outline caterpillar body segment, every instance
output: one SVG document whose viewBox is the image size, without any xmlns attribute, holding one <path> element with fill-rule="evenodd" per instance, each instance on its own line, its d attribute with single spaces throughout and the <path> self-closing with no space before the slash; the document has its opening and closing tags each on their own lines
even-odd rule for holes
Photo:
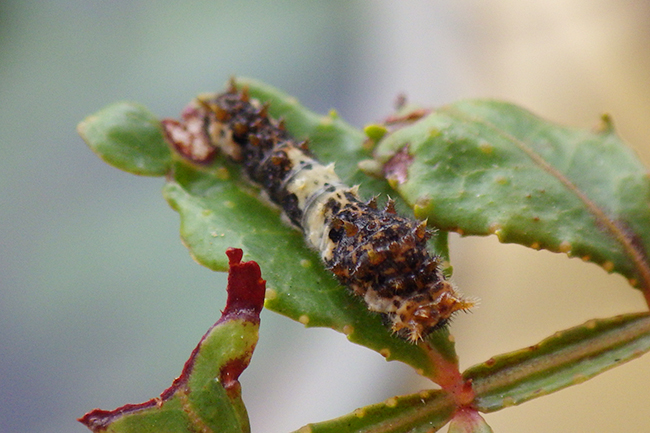
<svg viewBox="0 0 650 433">
<path fill-rule="evenodd" d="M 457 294 L 440 270 L 440 259 L 427 250 L 427 241 L 430 236 L 425 223 L 397 215 L 390 200 L 385 209 L 378 209 L 374 199 L 364 203 L 358 195 L 357 188 L 344 185 L 335 172 L 333 164 L 325 165 L 316 160 L 309 150 L 306 142 L 296 142 L 286 131 L 282 122 L 269 117 L 266 106 L 248 96 L 246 89 L 240 92 L 232 85 L 228 92 L 198 98 L 184 110 L 181 121 L 163 119 L 163 128 L 167 139 L 181 155 L 198 163 L 209 161 L 218 150 L 241 164 L 248 178 L 263 189 L 270 200 L 279 206 L 292 224 L 303 231 L 307 243 L 319 252 L 325 265 L 343 285 L 364 300 L 369 310 L 382 314 L 398 336 L 413 342 L 421 340 L 434 330 L 445 325 L 454 312 L 470 309 L 474 303 Z"/>
</svg>

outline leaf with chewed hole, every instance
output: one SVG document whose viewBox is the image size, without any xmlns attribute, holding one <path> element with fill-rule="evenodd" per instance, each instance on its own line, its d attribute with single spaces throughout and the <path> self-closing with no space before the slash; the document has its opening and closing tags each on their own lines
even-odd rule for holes
<svg viewBox="0 0 650 433">
<path fill-rule="evenodd" d="M 650 267 L 647 254 L 650 248 L 650 180 L 647 169 L 615 133 L 607 116 L 599 130 L 591 131 L 552 124 L 512 104 L 494 101 L 475 100 L 458 102 L 441 108 L 415 122 L 386 135 L 378 144 L 375 156 L 384 167 L 385 175 L 401 195 L 413 206 L 419 218 L 428 218 L 435 226 L 469 235 L 496 234 L 500 241 L 566 253 L 598 264 L 608 271 L 618 272 L 628 278 L 632 285 L 643 289 L 650 304 Z"/>
<path fill-rule="evenodd" d="M 185 365 L 181 375 L 158 397 L 141 404 L 129 404 L 110 411 L 95 409 L 78 420 L 94 432 L 111 433 L 181 433 L 202 432 L 245 433 L 250 431 L 249 420 L 241 398 L 241 391 L 238 377 L 249 364 L 258 339 L 259 317 L 263 304 L 265 289 L 259 266 L 254 262 L 241 262 L 243 251 L 231 248 L 227 252 L 230 262 L 227 303 L 220 319 L 203 337 Z"/>
<path fill-rule="evenodd" d="M 445 425 L 451 418 L 456 408 L 454 401 L 445 393 L 439 390 L 426 390 L 416 394 L 392 397 L 381 403 L 360 408 L 349 414 L 335 419 L 306 425 L 294 433 L 343 433 L 366 432 L 399 433 L 432 433 L 437 431 Z"/>
<path fill-rule="evenodd" d="M 83 120 L 78 126 L 78 132 L 91 149 L 104 161 L 115 167 L 133 174 L 149 176 L 161 176 L 167 173 L 171 165 L 172 159 L 169 147 L 163 136 L 159 119 L 143 106 L 134 103 L 123 102 L 110 105 Z"/>
<path fill-rule="evenodd" d="M 476 397 L 472 406 L 483 412 L 490 412 L 521 403 L 582 382 L 609 369 L 638 357 L 650 351 L 650 312 L 623 315 L 607 319 L 591 320 L 580 326 L 559 332 L 537 344 L 524 349 L 494 357 L 484 363 L 471 367 L 463 373 L 464 378 L 471 381 Z"/>
</svg>

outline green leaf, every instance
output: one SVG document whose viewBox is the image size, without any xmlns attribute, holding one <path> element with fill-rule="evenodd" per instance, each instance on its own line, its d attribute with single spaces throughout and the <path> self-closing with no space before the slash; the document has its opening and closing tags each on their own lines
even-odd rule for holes
<svg viewBox="0 0 650 433">
<path fill-rule="evenodd" d="M 133 174 L 151 176 L 161 176 L 167 173 L 171 164 L 171 155 L 169 147 L 163 136 L 159 120 L 143 106 L 132 103 L 123 102 L 113 104 L 88 117 L 78 125 L 78 132 L 92 150 L 102 159 L 110 165 Z"/>
<path fill-rule="evenodd" d="M 375 156 L 384 166 L 384 172 L 400 194 L 413 206 L 418 217 L 427 217 L 435 226 L 469 235 L 496 234 L 501 242 L 513 242 L 537 249 L 542 248 L 579 257 L 626 276 L 634 286 L 641 286 L 650 294 L 650 269 L 647 253 L 650 247 L 650 182 L 648 172 L 635 155 L 616 135 L 607 118 L 602 129 L 594 132 L 555 125 L 511 104 L 481 100 L 458 102 L 435 111 L 422 119 L 387 135 L 378 145 Z"/>
<path fill-rule="evenodd" d="M 356 433 L 371 432 L 394 433 L 433 433 L 445 425 L 451 418 L 456 407 L 454 402 L 445 392 L 438 390 L 427 390 L 412 395 L 392 397 L 382 403 L 360 408 L 345 416 L 324 422 L 309 424 L 300 429 L 295 433 Z"/>
<path fill-rule="evenodd" d="M 609 369 L 642 355 L 650 350 L 650 313 L 644 312 L 619 316 L 614 318 L 598 320 L 591 320 L 580 326 L 559 332 L 531 347 L 492 358 L 484 363 L 470 368 L 462 375 L 472 382 L 476 398 L 472 406 L 483 412 L 490 412 L 521 403 L 582 382 Z"/>
<path fill-rule="evenodd" d="M 249 364 L 258 339 L 259 317 L 263 302 L 265 287 L 258 265 L 254 262 L 240 263 L 243 251 L 231 249 L 227 252 L 230 259 L 230 269 L 228 283 L 228 300 L 220 320 L 205 334 L 185 365 L 181 376 L 174 381 L 172 385 L 158 397 L 141 404 L 129 404 L 111 411 L 95 409 L 78 420 L 94 432 L 117 433 L 190 433 L 200 431 L 243 433 L 251 431 L 246 410 L 241 399 L 241 392 L 238 377 Z"/>
</svg>

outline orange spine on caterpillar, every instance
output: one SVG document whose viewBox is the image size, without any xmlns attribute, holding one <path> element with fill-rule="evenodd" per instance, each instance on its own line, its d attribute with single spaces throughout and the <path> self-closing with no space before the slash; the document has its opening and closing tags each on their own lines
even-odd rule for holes
<svg viewBox="0 0 650 433">
<path fill-rule="evenodd" d="M 369 310 L 380 313 L 387 319 L 393 332 L 407 340 L 417 342 L 444 325 L 455 312 L 468 310 L 474 303 L 458 294 L 440 271 L 440 258 L 430 253 L 426 245 L 430 235 L 425 221 L 417 221 L 397 215 L 391 200 L 383 210 L 378 208 L 374 199 L 364 203 L 358 195 L 357 188 L 344 185 L 335 173 L 333 164 L 323 165 L 310 153 L 306 142 L 296 142 L 286 131 L 282 122 L 269 117 L 266 106 L 249 96 L 246 90 L 239 92 L 232 82 L 229 90 L 222 94 L 199 97 L 184 110 L 181 121 L 163 119 L 163 128 L 167 139 L 181 155 L 197 163 L 210 161 L 218 150 L 240 164 L 249 179 L 263 189 L 271 201 L 279 206 L 292 224 L 304 232 L 307 243 L 319 252 L 325 265 L 343 285 L 364 300 Z"/>
</svg>

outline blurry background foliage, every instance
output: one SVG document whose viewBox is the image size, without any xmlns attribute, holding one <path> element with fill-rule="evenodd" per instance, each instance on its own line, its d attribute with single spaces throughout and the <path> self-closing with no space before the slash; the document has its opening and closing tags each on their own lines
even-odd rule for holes
<svg viewBox="0 0 650 433">
<path fill-rule="evenodd" d="M 176 377 L 200 337 L 217 318 L 225 300 L 225 277 L 194 264 L 178 239 L 178 215 L 162 200 L 160 179 L 136 179 L 103 163 L 86 148 L 74 130 L 77 122 L 107 104 L 124 98 L 140 102 L 162 117 L 176 116 L 195 93 L 220 90 L 231 73 L 258 78 L 299 98 L 307 107 L 323 113 L 335 107 L 344 119 L 359 127 L 388 115 L 397 94 L 404 93 L 413 101 L 436 106 L 468 97 L 489 97 L 513 101 L 551 120 L 582 127 L 594 126 L 601 112 L 610 112 L 620 133 L 650 165 L 650 3 L 628 0 L 398 2 L 390 1 L 204 1 L 190 2 L 152 1 L 0 0 L 0 243 L 0 432 L 85 432 L 74 419 L 94 407 L 109 409 L 127 402 L 137 403 L 159 394 Z M 472 315 L 462 315 L 452 324 L 462 369 L 495 354 L 529 345 L 554 332 L 591 319 L 644 309 L 641 295 L 620 278 L 576 259 L 498 243 L 495 238 L 465 239 L 453 235 L 451 248 L 456 282 L 466 294 L 482 298 L 481 306 Z M 405 366 L 386 362 L 377 353 L 348 344 L 345 337 L 329 330 L 311 329 L 263 311 L 260 344 L 241 382 L 255 433 L 291 431 L 308 422 L 331 418 L 397 394 L 429 386 Z M 647 403 L 650 386 L 650 362 L 645 357 L 576 387 L 485 417 L 495 431 L 602 431 L 639 430 L 650 425 Z"/>
</svg>

